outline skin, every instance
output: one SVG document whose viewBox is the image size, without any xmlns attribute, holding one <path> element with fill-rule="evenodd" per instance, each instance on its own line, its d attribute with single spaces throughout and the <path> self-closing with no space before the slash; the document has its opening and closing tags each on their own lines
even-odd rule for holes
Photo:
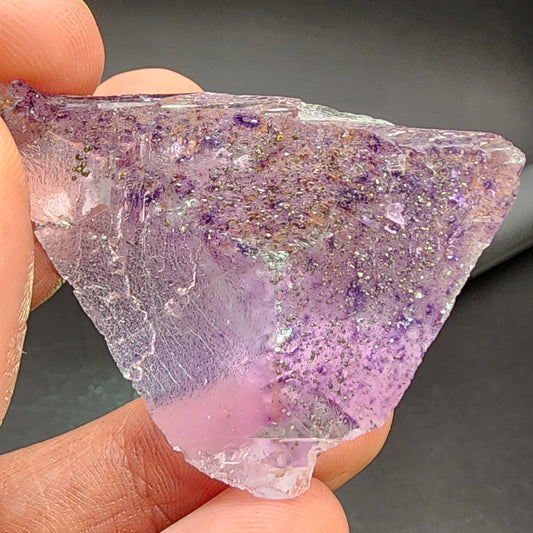
<svg viewBox="0 0 533 533">
<path fill-rule="evenodd" d="M 392 418 L 381 428 L 326 452 L 319 458 L 310 491 L 293 500 L 271 501 L 252 497 L 246 492 L 231 488 L 200 473 L 185 462 L 181 454 L 173 451 L 149 417 L 141 400 L 136 400 L 112 413 L 56 438 L 0 456 L 0 530 L 6 532 L 86 531 L 101 532 L 277 532 L 284 531 L 301 532 L 340 533 L 348 531 L 346 517 L 333 492 L 375 458 L 387 438 Z M 22 78 L 43 92 L 75 94 L 174 93 L 201 91 L 197 84 L 177 73 L 160 69 L 147 69 L 120 74 L 99 85 L 104 63 L 104 49 L 98 28 L 87 6 L 79 0 L 3 0 L 0 5 L 0 83 Z M 60 278 L 39 244 L 34 240 L 30 218 L 26 178 L 17 149 L 4 123 L 0 120 L 0 302 L 0 423 L 4 418 L 16 379 L 29 311 L 50 297 L 61 284 Z"/>
</svg>

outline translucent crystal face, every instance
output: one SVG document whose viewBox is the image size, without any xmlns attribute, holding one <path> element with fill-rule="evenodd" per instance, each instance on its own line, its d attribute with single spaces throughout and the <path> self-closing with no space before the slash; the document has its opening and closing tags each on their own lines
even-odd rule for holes
<svg viewBox="0 0 533 533">
<path fill-rule="evenodd" d="M 59 271 L 73 287 L 82 306 L 105 337 L 119 368 L 144 398 L 153 417 L 175 449 L 183 451 L 187 460 L 209 475 L 267 498 L 295 496 L 306 489 L 318 452 L 381 425 L 400 400 L 424 354 L 450 312 L 453 302 L 480 254 L 490 242 L 514 200 L 524 156 L 508 142 L 495 134 L 415 129 L 310 105 L 291 98 L 210 94 L 108 98 L 53 97 L 39 94 L 23 84 L 0 88 L 0 109 L 21 149 L 30 182 L 32 213 L 38 237 Z"/>
</svg>

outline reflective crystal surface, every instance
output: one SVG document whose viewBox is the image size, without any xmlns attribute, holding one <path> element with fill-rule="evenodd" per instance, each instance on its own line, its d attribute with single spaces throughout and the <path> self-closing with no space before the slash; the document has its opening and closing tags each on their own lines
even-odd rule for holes
<svg viewBox="0 0 533 533">
<path fill-rule="evenodd" d="M 206 94 L 88 98 L 41 95 L 22 83 L 0 88 L 0 109 L 20 148 L 30 181 L 32 217 L 39 240 L 105 339 L 118 366 L 143 397 L 152 416 L 173 447 L 204 473 L 264 497 L 293 497 L 306 489 L 318 453 L 381 425 L 400 400 L 424 354 L 450 312 L 453 302 L 483 249 L 489 244 L 516 196 L 524 155 L 496 134 L 408 128 L 279 97 Z"/>
</svg>

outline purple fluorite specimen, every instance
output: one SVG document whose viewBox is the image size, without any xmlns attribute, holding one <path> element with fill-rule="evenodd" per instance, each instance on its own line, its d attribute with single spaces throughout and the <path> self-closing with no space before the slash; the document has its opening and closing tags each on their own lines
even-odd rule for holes
<svg viewBox="0 0 533 533">
<path fill-rule="evenodd" d="M 174 448 L 183 451 L 188 461 L 207 474 L 260 495 L 275 498 L 293 496 L 306 490 L 317 453 L 381 425 L 398 403 L 482 250 L 489 244 L 516 196 L 524 156 L 508 142 L 494 134 L 408 128 L 307 104 L 290 98 L 212 94 L 86 98 L 41 95 L 22 83 L 0 88 L 0 109 L 21 150 L 30 181 L 32 214 L 38 237 L 60 273 L 71 283 L 81 304 L 106 339 L 119 368 L 145 400 L 152 415 Z"/>
</svg>

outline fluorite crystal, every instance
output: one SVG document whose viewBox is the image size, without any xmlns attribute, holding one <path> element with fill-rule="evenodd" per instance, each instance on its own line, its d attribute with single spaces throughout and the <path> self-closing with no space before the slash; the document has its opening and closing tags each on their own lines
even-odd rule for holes
<svg viewBox="0 0 533 533">
<path fill-rule="evenodd" d="M 37 236 L 60 273 L 72 286 L 82 306 L 104 336 L 121 371 L 143 397 L 152 416 L 174 448 L 182 451 L 188 461 L 209 475 L 262 496 L 277 498 L 295 496 L 306 489 L 318 453 L 381 425 L 400 400 L 424 354 L 450 312 L 453 302 L 483 249 L 489 244 L 516 196 L 524 156 L 496 134 L 408 128 L 300 102 L 291 98 L 213 94 L 88 98 L 42 95 L 20 82 L 0 89 L 0 109 L 21 151 L 30 183 L 32 216 Z"/>
</svg>

